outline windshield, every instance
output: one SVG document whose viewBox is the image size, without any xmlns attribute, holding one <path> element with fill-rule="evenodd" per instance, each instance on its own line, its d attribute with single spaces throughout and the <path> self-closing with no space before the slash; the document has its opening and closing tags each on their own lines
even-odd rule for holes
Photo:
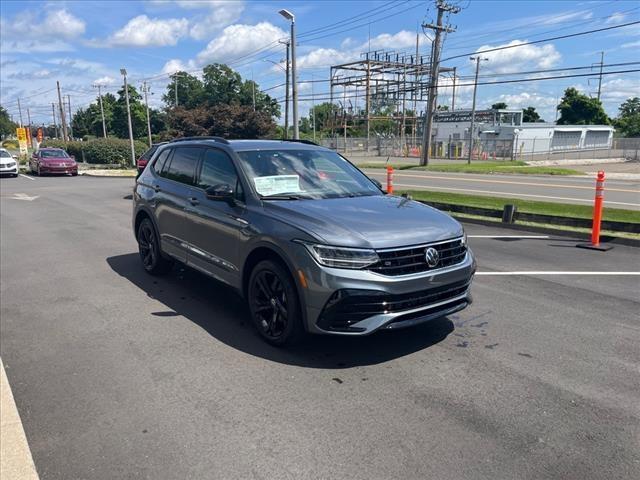
<svg viewBox="0 0 640 480">
<path fill-rule="evenodd" d="M 12 158 L 9 152 L 5 150 L 0 150 L 0 157 L 3 158 Z"/>
<path fill-rule="evenodd" d="M 42 158 L 67 158 L 69 157 L 67 153 L 63 150 L 41 150 L 40 154 Z"/>
<path fill-rule="evenodd" d="M 304 198 L 316 199 L 361 196 L 383 195 L 376 185 L 346 160 L 334 152 L 322 150 L 308 150 L 281 150 L 241 151 L 237 153 L 241 160 L 242 166 L 248 176 L 253 188 L 263 198 L 275 197 Z"/>
</svg>

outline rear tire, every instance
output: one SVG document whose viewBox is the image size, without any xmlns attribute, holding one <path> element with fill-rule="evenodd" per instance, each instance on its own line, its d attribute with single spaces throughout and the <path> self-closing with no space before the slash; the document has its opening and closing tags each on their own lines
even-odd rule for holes
<svg viewBox="0 0 640 480">
<path fill-rule="evenodd" d="M 249 306 L 253 322 L 262 338 L 272 345 L 279 346 L 289 346 L 299 342 L 304 337 L 304 332 L 300 302 L 294 281 L 287 269 L 279 263 L 271 260 L 264 260 L 257 264 L 252 271 L 249 282 L 248 293 Z"/>
<path fill-rule="evenodd" d="M 161 275 L 167 273 L 172 267 L 174 261 L 165 258 L 161 251 L 159 239 L 155 228 L 150 219 L 146 218 L 138 226 L 137 236 L 140 258 L 144 269 L 151 275 Z"/>
</svg>

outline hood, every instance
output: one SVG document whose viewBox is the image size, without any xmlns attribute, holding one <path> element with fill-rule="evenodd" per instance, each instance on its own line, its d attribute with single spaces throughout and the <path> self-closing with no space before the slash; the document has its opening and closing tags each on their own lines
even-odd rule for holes
<svg viewBox="0 0 640 480">
<path fill-rule="evenodd" d="M 447 214 L 421 203 L 394 196 L 366 196 L 362 197 L 315 200 L 292 200 L 280 201 L 276 200 L 264 202 L 265 212 L 284 222 L 308 232 L 322 242 L 330 245 L 371 248 L 384 248 L 406 246 L 443 240 L 462 235 L 463 230 L 461 225 Z"/>
</svg>

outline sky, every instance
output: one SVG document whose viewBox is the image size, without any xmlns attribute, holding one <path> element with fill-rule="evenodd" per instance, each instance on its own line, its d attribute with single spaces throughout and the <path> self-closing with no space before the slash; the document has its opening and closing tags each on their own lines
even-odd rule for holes
<svg viewBox="0 0 640 480">
<path fill-rule="evenodd" d="M 328 97 L 329 66 L 356 60 L 369 49 L 414 53 L 418 33 L 420 52 L 429 56 L 433 34 L 419 25 L 436 21 L 434 1 L 393 0 L 369 1 L 247 1 L 210 0 L 44 1 L 4 1 L 0 5 L 0 102 L 18 122 L 18 97 L 22 108 L 23 121 L 27 123 L 27 108 L 33 124 L 52 123 L 51 102 L 57 102 L 56 81 L 60 82 L 62 95 L 69 96 L 72 112 L 96 100 L 95 84 L 103 85 L 103 91 L 115 93 L 122 84 L 121 68 L 126 68 L 129 82 L 139 88 L 145 79 L 150 84 L 150 106 L 161 107 L 169 75 L 177 70 L 197 71 L 212 62 L 227 63 L 247 78 L 252 78 L 268 93 L 281 101 L 284 95 L 282 64 L 285 49 L 278 41 L 288 38 L 290 23 L 277 12 L 283 8 L 295 13 L 301 115 L 307 114 L 313 99 L 317 104 Z M 480 83 L 528 78 L 536 81 L 478 85 L 477 108 L 487 108 L 495 102 L 506 102 L 512 109 L 534 106 L 546 121 L 555 120 L 555 106 L 566 88 L 572 86 L 589 95 L 596 96 L 600 55 L 604 52 L 604 72 L 639 69 L 640 64 L 614 66 L 621 63 L 640 62 L 640 24 L 585 35 L 484 53 L 480 71 Z M 474 52 L 618 25 L 640 20 L 640 2 L 621 0 L 591 1 L 506 1 L 451 0 L 462 9 L 444 19 L 456 30 L 445 35 L 441 66 L 457 68 L 456 108 L 471 108 L 474 64 L 469 58 Z M 629 97 L 640 96 L 640 72 L 604 74 L 601 98 L 608 114 L 615 117 L 619 105 Z M 451 105 L 451 77 L 441 78 L 438 104 Z M 565 76 L 570 73 L 590 76 L 539 80 L 548 76 Z M 530 73 L 571 67 L 588 67 L 580 70 Z M 359 108 L 365 101 L 359 97 Z"/>
</svg>

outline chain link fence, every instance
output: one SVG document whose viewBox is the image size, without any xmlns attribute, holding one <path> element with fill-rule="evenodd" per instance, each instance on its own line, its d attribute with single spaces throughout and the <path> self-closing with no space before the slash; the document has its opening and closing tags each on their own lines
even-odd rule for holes
<svg viewBox="0 0 640 480">
<path fill-rule="evenodd" d="M 630 160 L 640 160 L 640 138 L 614 138 L 611 145 L 588 144 L 579 148 L 568 145 L 555 145 L 547 138 L 527 138 L 526 141 L 481 139 L 474 142 L 472 160 L 519 160 L 524 161 L 610 159 L 616 158 Z M 408 136 L 403 139 L 399 137 L 373 137 L 367 142 L 366 138 L 338 136 L 321 140 L 323 146 L 339 151 L 350 157 L 396 157 L 419 158 L 422 150 L 421 139 Z M 441 159 L 469 159 L 468 140 L 440 139 L 436 138 L 433 143 L 431 157 Z"/>
</svg>

